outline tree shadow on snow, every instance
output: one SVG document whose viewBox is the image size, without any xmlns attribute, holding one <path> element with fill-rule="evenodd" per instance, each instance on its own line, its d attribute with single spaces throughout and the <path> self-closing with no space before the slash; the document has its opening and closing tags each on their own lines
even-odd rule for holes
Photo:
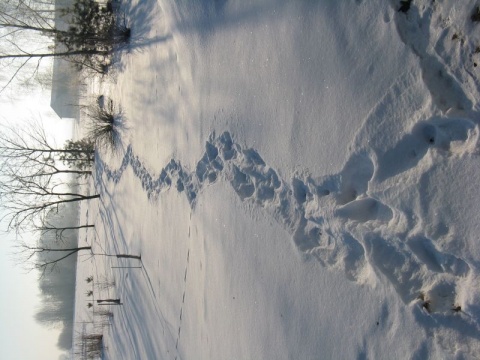
<svg viewBox="0 0 480 360">
<path fill-rule="evenodd" d="M 247 23 L 252 23 L 259 20 L 261 16 L 272 12 L 285 4 L 285 2 L 266 3 L 252 5 L 245 9 L 233 13 L 227 11 L 228 0 L 184 0 L 178 2 L 176 5 L 179 11 L 181 19 L 177 24 L 177 28 L 180 32 L 187 33 L 197 33 L 201 35 L 210 35 L 214 30 L 236 26 Z"/>
<path fill-rule="evenodd" d="M 133 0 L 128 0 L 123 2 L 120 10 L 124 13 L 127 20 L 129 26 L 132 30 L 132 36 L 139 37 L 144 37 L 148 35 L 156 19 L 157 12 L 158 6 L 155 0 L 150 0 L 137 1 Z"/>
<path fill-rule="evenodd" d="M 126 22 L 126 26 L 131 29 L 131 34 L 128 43 L 118 48 L 114 55 L 114 60 L 113 62 L 115 71 L 122 71 L 123 67 L 121 62 L 122 54 L 134 51 L 138 51 L 144 48 L 150 47 L 156 44 L 166 42 L 172 38 L 171 34 L 157 34 L 152 36 L 151 32 L 159 18 L 159 8 L 156 1 L 152 0 L 136 1 L 132 0 L 128 0 L 121 3 L 118 10 L 119 16 Z"/>
</svg>

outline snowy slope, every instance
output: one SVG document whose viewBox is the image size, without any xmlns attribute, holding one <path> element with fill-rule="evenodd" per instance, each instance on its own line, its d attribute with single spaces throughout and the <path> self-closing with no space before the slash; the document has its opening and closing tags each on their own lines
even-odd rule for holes
<svg viewBox="0 0 480 360">
<path fill-rule="evenodd" d="M 415 1 L 407 12 L 399 12 L 400 2 L 368 1 L 193 0 L 172 2 L 147 0 L 124 5 L 134 39 L 130 52 L 123 55 L 115 82 L 104 84 L 102 90 L 122 106 L 128 123 L 123 138 L 123 149 L 117 154 L 98 153 L 94 186 L 102 201 L 89 204 L 88 217 L 95 220 L 95 232 L 80 234 L 108 253 L 142 254 L 142 261 L 96 257 L 90 261 L 100 275 L 116 280 L 109 296 L 118 296 L 125 305 L 114 308 L 112 326 L 105 328 L 106 359 L 179 359 L 478 358 L 480 354 L 480 254 L 477 213 L 479 201 L 478 112 L 477 47 L 480 43 L 477 25 L 470 20 L 476 1 Z M 92 270 L 78 262 L 81 274 Z M 76 318 L 92 317 L 83 309 Z M 118 265 L 143 268 L 110 268 Z M 77 304 L 84 292 L 78 289 Z"/>
</svg>

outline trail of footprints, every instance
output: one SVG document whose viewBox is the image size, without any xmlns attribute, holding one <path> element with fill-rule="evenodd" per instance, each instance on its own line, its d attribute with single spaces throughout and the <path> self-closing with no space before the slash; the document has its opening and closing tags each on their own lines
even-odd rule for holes
<svg viewBox="0 0 480 360">
<path fill-rule="evenodd" d="M 179 319 L 179 324 L 177 334 L 176 342 L 175 346 L 176 350 L 178 350 L 179 340 L 180 342 L 182 323 L 183 313 L 183 309 L 185 302 L 186 295 L 187 277 L 189 264 L 190 254 L 190 249 L 188 249 L 187 254 L 186 260 L 186 264 L 184 276 L 184 288 L 180 310 Z M 176 357 L 175 356 L 175 360 L 178 358 Z"/>
<path fill-rule="evenodd" d="M 392 284 L 404 302 L 419 301 L 419 296 L 428 299 L 430 312 L 452 313 L 452 305 L 456 303 L 455 293 L 458 282 L 470 272 L 468 263 L 453 255 L 440 251 L 432 240 L 424 236 L 396 233 L 389 224 L 397 210 L 368 195 L 369 184 L 374 180 L 378 183 L 415 167 L 429 149 L 442 152 L 447 156 L 472 151 L 477 147 L 478 129 L 469 119 L 442 119 L 428 121 L 418 124 L 391 149 L 382 154 L 376 154 L 375 164 L 368 153 L 354 153 L 339 174 L 316 179 L 309 176 L 296 176 L 288 182 L 280 178 L 277 172 L 268 165 L 255 150 L 243 148 L 232 140 L 230 133 L 225 132 L 216 138 L 214 133 L 206 144 L 204 153 L 194 171 L 190 171 L 173 159 L 163 168 L 158 176 L 151 175 L 129 145 L 119 169 L 111 171 L 105 164 L 97 167 L 97 178 L 101 177 L 103 172 L 107 178 L 115 183 L 119 181 L 127 166 L 131 166 L 150 199 L 155 200 L 159 194 L 172 188 L 185 194 L 193 209 L 199 194 L 206 187 L 222 179 L 228 181 L 241 200 L 251 202 L 264 209 L 288 231 L 298 249 L 307 256 L 313 256 L 326 267 L 343 270 L 350 280 L 363 283 L 365 274 L 372 270 Z M 426 284 L 434 283 L 433 287 L 426 288 Z"/>
</svg>

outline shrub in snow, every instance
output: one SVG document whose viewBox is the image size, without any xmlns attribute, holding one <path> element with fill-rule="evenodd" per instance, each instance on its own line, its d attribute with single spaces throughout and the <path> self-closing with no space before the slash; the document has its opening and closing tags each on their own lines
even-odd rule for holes
<svg viewBox="0 0 480 360">
<path fill-rule="evenodd" d="M 124 128 L 124 122 L 125 120 L 121 110 L 115 106 L 111 99 L 106 99 L 103 104 L 97 102 L 88 108 L 88 114 L 87 133 L 86 138 L 95 143 L 98 147 L 102 147 L 114 152 L 118 149 L 121 144 L 121 133 Z"/>
</svg>

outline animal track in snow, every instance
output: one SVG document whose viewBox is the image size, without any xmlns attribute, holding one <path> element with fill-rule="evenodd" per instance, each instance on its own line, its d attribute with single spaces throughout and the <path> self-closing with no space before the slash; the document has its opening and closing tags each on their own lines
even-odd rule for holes
<svg viewBox="0 0 480 360">
<path fill-rule="evenodd" d="M 415 166 L 431 147 L 447 155 L 472 151 L 476 146 L 478 135 L 477 128 L 469 120 L 436 118 L 418 124 L 391 149 L 378 157 L 376 165 L 367 153 L 356 153 L 351 156 L 341 173 L 317 179 L 296 175 L 288 182 L 281 178 L 275 170 L 269 166 L 254 149 L 246 149 L 234 142 L 230 134 L 226 132 L 216 138 L 214 133 L 206 143 L 204 153 L 193 171 L 188 170 L 180 162 L 173 159 L 155 177 L 150 173 L 129 146 L 118 170 L 111 170 L 99 160 L 97 168 L 97 179 L 103 176 L 116 183 L 120 180 L 123 172 L 129 165 L 150 199 L 155 200 L 159 194 L 172 188 L 185 194 L 193 209 L 198 197 L 204 188 L 221 180 L 228 181 L 240 199 L 264 208 L 291 236 L 299 251 L 315 258 L 328 268 L 341 269 L 351 281 L 364 282 L 366 274 L 370 269 L 390 282 L 405 303 L 415 301 L 421 293 L 427 293 L 432 303 L 431 310 L 446 312 L 445 297 L 453 304 L 458 281 L 469 274 L 469 265 L 463 260 L 453 255 L 438 250 L 430 239 L 420 235 L 409 237 L 402 233 L 397 233 L 389 225 L 398 209 L 393 209 L 368 193 L 370 181 L 379 182 Z M 439 290 L 431 289 L 431 283 L 439 284 Z M 443 294 L 448 287 L 449 295 Z M 392 160 L 397 167 L 391 165 Z"/>
<path fill-rule="evenodd" d="M 366 222 L 372 220 L 381 220 L 384 222 L 390 221 L 393 215 L 392 211 L 389 207 L 374 199 L 366 197 L 362 199 L 353 201 L 346 205 L 339 208 L 336 212 L 338 216 L 357 221 L 362 222 Z"/>
<path fill-rule="evenodd" d="M 423 237 L 413 237 L 407 241 L 407 244 L 415 256 L 421 261 L 432 271 L 440 273 L 443 272 L 449 273 L 455 276 L 465 276 L 469 273 L 470 269 L 469 265 L 464 261 L 453 255 L 444 253 L 438 250 L 430 239 Z"/>
<path fill-rule="evenodd" d="M 371 180 L 374 173 L 374 166 L 372 161 L 367 154 L 355 154 L 350 157 L 341 173 L 341 180 L 340 187 L 337 197 L 336 195 L 338 205 L 343 205 L 356 199 L 359 194 L 364 194 L 367 190 L 368 182 Z"/>
<path fill-rule="evenodd" d="M 450 119 L 440 118 L 433 118 L 428 121 L 422 122 L 415 125 L 410 134 L 406 134 L 394 147 L 379 155 L 377 161 L 378 165 L 376 170 L 375 179 L 380 182 L 397 175 L 407 170 L 415 167 L 425 155 L 429 149 L 434 149 L 445 152 L 448 155 L 461 154 L 475 151 L 477 146 L 479 134 L 478 129 L 473 122 L 467 119 L 457 118 Z"/>
</svg>

